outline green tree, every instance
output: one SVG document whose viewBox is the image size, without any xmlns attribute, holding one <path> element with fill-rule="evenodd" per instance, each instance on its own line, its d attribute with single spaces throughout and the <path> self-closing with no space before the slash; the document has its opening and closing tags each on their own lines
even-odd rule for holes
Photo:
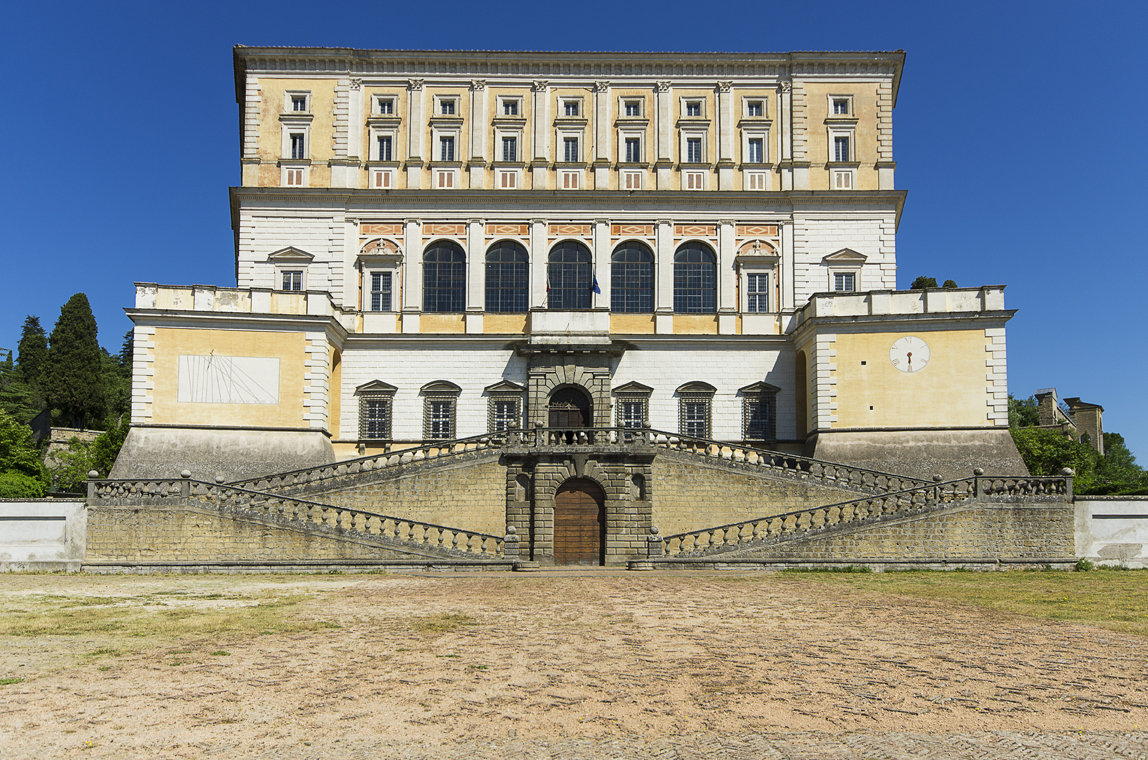
<svg viewBox="0 0 1148 760">
<path fill-rule="evenodd" d="M 933 277 L 919 276 L 911 284 L 910 289 L 915 290 L 929 288 L 934 288 L 938 287 L 936 278 Z"/>
<path fill-rule="evenodd" d="M 47 492 L 48 478 L 38 450 L 32 441 L 31 429 L 11 418 L 8 414 L 0 410 L 0 498 L 40 498 Z"/>
<path fill-rule="evenodd" d="M 113 424 L 93 441 L 83 441 L 76 437 L 70 438 L 66 449 L 62 449 L 54 453 L 55 464 L 51 469 L 51 479 L 55 490 L 77 493 L 84 493 L 89 472 L 95 470 L 102 477 L 106 477 L 110 472 L 126 437 L 131 422 L 125 414 L 118 424 Z"/>
<path fill-rule="evenodd" d="M 101 347 L 101 373 L 105 388 L 106 408 L 104 413 L 105 425 L 105 431 L 116 424 L 119 416 L 125 414 L 130 410 L 131 397 L 131 369 L 130 365 L 126 368 L 122 365 L 120 356 L 110 354 Z"/>
<path fill-rule="evenodd" d="M 943 282 L 942 287 L 946 289 L 957 289 L 958 287 L 957 283 L 953 279 L 948 279 Z"/>
<path fill-rule="evenodd" d="M 83 429 L 90 423 L 103 419 L 105 412 L 105 390 L 102 373 L 101 351 L 97 338 L 97 326 L 86 297 L 82 292 L 71 297 L 63 307 L 49 340 L 49 348 L 42 381 L 43 392 L 50 406 L 59 411 L 70 426 Z"/>
<path fill-rule="evenodd" d="M 11 352 L 8 352 L 6 359 L 0 363 L 0 409 L 18 422 L 27 424 L 39 411 L 40 407 L 38 396 L 29 384 L 25 382 L 17 367 L 13 364 Z"/>
<path fill-rule="evenodd" d="M 1019 428 L 1030 427 L 1039 425 L 1038 404 L 1033 395 L 1023 400 L 1018 400 L 1010 394 L 1008 400 L 1009 424 L 1010 428 Z"/>
<path fill-rule="evenodd" d="M 1056 430 L 1035 427 L 1015 428 L 1010 431 L 1022 458 L 1032 475 L 1039 476 L 1050 476 L 1060 474 L 1061 469 L 1067 467 L 1073 469 L 1075 473 L 1074 491 L 1078 493 L 1091 493 L 1097 484 L 1097 470 L 1101 457 L 1092 447 L 1075 441 L 1070 437 Z"/>
<path fill-rule="evenodd" d="M 1127 447 L 1121 434 L 1105 432 L 1104 437 L 1105 454 L 1100 460 L 1097 470 L 1097 493 L 1114 494 L 1148 494 L 1148 472 L 1138 465 L 1133 454 Z"/>
<path fill-rule="evenodd" d="M 18 344 L 17 364 L 24 381 L 34 388 L 39 387 L 48 352 L 48 340 L 37 316 L 28 315 L 24 323 L 20 340 Z"/>
</svg>

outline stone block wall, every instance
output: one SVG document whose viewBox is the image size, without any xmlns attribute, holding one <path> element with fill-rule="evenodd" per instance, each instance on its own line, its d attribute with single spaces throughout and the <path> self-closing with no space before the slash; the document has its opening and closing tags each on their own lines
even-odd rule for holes
<svg viewBox="0 0 1148 760">
<path fill-rule="evenodd" d="M 300 526 L 281 525 L 227 514 L 221 511 L 189 505 L 153 505 L 142 507 L 100 506 L 89 507 L 86 562 L 131 561 L 193 562 L 258 561 L 280 562 L 295 560 L 304 561 L 346 559 L 418 559 L 419 555 L 370 544 L 351 537 L 332 536 Z"/>
<path fill-rule="evenodd" d="M 953 509 L 890 520 L 802 540 L 731 553 L 725 557 L 795 559 L 811 561 L 920 560 L 1022 560 L 1069 559 L 1075 557 L 1074 510 L 1071 504 L 1063 502 L 1035 503 L 1006 503 L 972 502 Z"/>
<path fill-rule="evenodd" d="M 854 490 L 835 488 L 775 475 L 769 476 L 723 461 L 718 462 L 693 455 L 661 450 L 652 465 L 653 480 L 658 488 L 652 515 L 653 522 L 663 535 L 668 535 L 752 519 L 814 506 L 833 504 L 858 498 L 864 495 Z"/>
</svg>

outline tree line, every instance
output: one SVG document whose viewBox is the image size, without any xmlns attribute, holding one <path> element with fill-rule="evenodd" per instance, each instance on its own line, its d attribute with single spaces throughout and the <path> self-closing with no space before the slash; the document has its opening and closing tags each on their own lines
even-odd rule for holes
<svg viewBox="0 0 1148 760">
<path fill-rule="evenodd" d="M 97 325 L 86 296 L 79 292 L 65 303 L 50 334 L 45 332 L 38 317 L 29 315 L 24 322 L 14 358 L 12 350 L 0 359 L 0 498 L 39 498 L 51 490 L 79 491 L 90 469 L 107 475 L 128 431 L 130 416 L 133 341 L 130 329 L 124 336 L 118 355 L 99 346 Z M 46 412 L 50 426 L 103 431 L 91 444 L 73 437 L 67 450 L 54 453 L 52 470 L 44 465 L 43 449 L 47 442 L 34 443 L 30 422 Z"/>
</svg>

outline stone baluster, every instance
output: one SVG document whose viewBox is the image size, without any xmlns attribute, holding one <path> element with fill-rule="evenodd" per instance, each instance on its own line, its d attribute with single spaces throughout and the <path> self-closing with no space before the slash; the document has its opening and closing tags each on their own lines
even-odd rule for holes
<svg viewBox="0 0 1148 760">
<path fill-rule="evenodd" d="M 647 538 L 646 555 L 647 559 L 662 559 L 664 552 L 664 544 L 663 539 L 659 534 L 660 532 L 658 526 L 651 526 Z"/>
<path fill-rule="evenodd" d="M 503 558 L 510 561 L 518 561 L 519 557 L 519 538 L 517 534 L 516 526 L 508 525 L 506 531 L 503 542 Z"/>
</svg>

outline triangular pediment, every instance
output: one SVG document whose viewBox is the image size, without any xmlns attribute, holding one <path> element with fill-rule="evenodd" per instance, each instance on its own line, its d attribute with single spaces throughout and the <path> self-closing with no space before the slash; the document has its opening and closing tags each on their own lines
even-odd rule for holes
<svg viewBox="0 0 1148 760">
<path fill-rule="evenodd" d="M 314 255 L 293 246 L 289 246 L 275 251 L 268 255 L 268 262 L 273 263 L 290 263 L 294 264 L 301 263 L 308 264 L 313 261 Z"/>
<path fill-rule="evenodd" d="M 393 394 L 397 391 L 397 387 L 380 380 L 374 380 L 357 387 L 355 391 L 355 395 L 370 393 L 382 393 Z"/>
<path fill-rule="evenodd" d="M 613 394 L 637 394 L 650 395 L 654 389 L 638 382 L 632 381 L 613 389 Z"/>
<path fill-rule="evenodd" d="M 855 263 L 859 264 L 863 263 L 867 260 L 866 256 L 850 248 L 845 248 L 823 257 L 822 261 L 825 263 Z"/>
<path fill-rule="evenodd" d="M 677 388 L 677 394 L 712 394 L 716 391 L 716 387 L 707 383 L 699 381 L 689 382 Z"/>
<path fill-rule="evenodd" d="M 525 390 L 525 386 L 506 380 L 499 382 L 484 388 L 484 392 L 489 393 L 520 393 Z"/>
<path fill-rule="evenodd" d="M 442 393 L 457 394 L 461 393 L 461 387 L 449 381 L 439 380 L 424 385 L 421 389 L 421 393 Z"/>
<path fill-rule="evenodd" d="M 762 381 L 740 388 L 738 392 L 745 395 L 772 393 L 776 393 L 782 390 L 778 387 Z"/>
</svg>

